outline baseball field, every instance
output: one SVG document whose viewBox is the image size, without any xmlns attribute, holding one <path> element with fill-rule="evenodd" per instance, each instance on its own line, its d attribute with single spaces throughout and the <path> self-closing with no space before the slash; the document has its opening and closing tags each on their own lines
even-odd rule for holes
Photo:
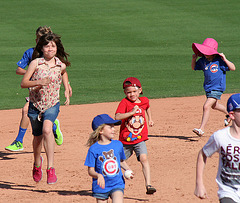
<svg viewBox="0 0 240 203">
<path fill-rule="evenodd" d="M 154 195 L 146 195 L 141 167 L 134 155 L 127 161 L 135 174 L 134 180 L 127 180 L 124 201 L 128 203 L 143 202 L 155 203 L 162 202 L 217 202 L 217 185 L 215 180 L 218 164 L 218 156 L 214 155 L 207 163 L 205 177 L 205 185 L 208 191 L 209 199 L 201 201 L 194 196 L 196 158 L 198 153 L 213 132 L 224 127 L 224 116 L 221 112 L 211 111 L 211 116 L 205 131 L 205 136 L 200 138 L 192 133 L 192 128 L 199 127 L 202 113 L 202 106 L 205 100 L 204 91 L 202 85 L 204 78 L 202 72 L 191 71 L 192 50 L 191 46 L 193 42 L 202 43 L 207 36 L 218 40 L 218 51 L 223 52 L 230 61 L 234 62 L 237 71 L 227 73 L 227 87 L 220 102 L 225 105 L 228 98 L 232 93 L 240 92 L 239 83 L 240 72 L 239 47 L 239 13 L 240 5 L 239 1 L 235 0 L 228 2 L 221 0 L 208 1 L 174 0 L 165 1 L 159 0 L 118 0 L 114 1 L 106 0 L 73 0 L 65 1 L 61 0 L 25 1 L 12 0 L 1 2 L 0 15 L 1 19 L 0 26 L 1 31 L 0 56 L 0 96 L 0 197 L 0 202 L 96 202 L 91 195 L 91 179 L 87 173 L 87 168 L 83 165 L 88 149 L 85 145 L 90 132 L 92 118 L 98 114 L 105 113 L 113 116 L 120 100 L 124 97 L 122 86 L 124 79 L 131 76 L 136 77 L 141 81 L 144 95 L 150 99 L 152 114 L 155 125 L 149 129 L 149 139 L 147 143 L 149 162 L 150 160 L 152 185 L 156 187 L 157 191 Z M 53 185 L 46 184 L 46 156 L 43 150 L 44 163 L 43 167 L 44 173 L 42 182 L 36 184 L 32 178 L 32 168 L 33 160 L 31 126 L 24 137 L 24 150 L 20 152 L 10 152 L 3 149 L 14 140 L 17 134 L 21 117 L 21 109 L 25 103 L 25 98 L 28 94 L 28 90 L 20 88 L 20 84 L 22 77 L 15 74 L 16 64 L 21 58 L 25 50 L 35 46 L 35 31 L 37 26 L 51 26 L 52 30 L 62 36 L 62 42 L 72 64 L 67 70 L 73 91 L 70 106 L 64 106 L 64 88 L 61 89 L 61 107 L 59 117 L 64 138 L 64 145 L 55 147 L 55 166 L 58 182 Z M 116 139 L 120 130 L 117 126 Z"/>
</svg>

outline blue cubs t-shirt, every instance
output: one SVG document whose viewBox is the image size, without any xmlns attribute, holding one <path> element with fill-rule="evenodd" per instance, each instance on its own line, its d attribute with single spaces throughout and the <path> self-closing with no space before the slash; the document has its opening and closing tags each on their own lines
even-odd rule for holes
<svg viewBox="0 0 240 203">
<path fill-rule="evenodd" d="M 23 55 L 22 59 L 21 59 L 17 62 L 17 66 L 23 69 L 25 69 L 27 65 L 29 65 L 32 59 L 32 55 L 33 55 L 34 48 L 29 48 L 31 49 L 26 50 Z"/>
<path fill-rule="evenodd" d="M 92 191 L 95 193 L 105 193 L 111 191 L 112 189 L 119 188 L 125 188 L 125 183 L 121 169 L 120 164 L 121 160 L 125 160 L 126 159 L 123 148 L 123 144 L 120 141 L 116 140 L 112 140 L 110 144 L 106 145 L 101 145 L 97 142 L 90 147 L 88 151 L 84 165 L 90 167 L 94 167 L 96 172 L 102 174 L 105 180 L 105 187 L 103 190 L 97 183 L 97 179 L 93 178 L 92 187 Z"/>
<path fill-rule="evenodd" d="M 226 71 L 229 71 L 229 69 L 225 62 L 222 60 L 220 56 L 216 56 L 213 60 L 214 61 L 209 61 L 204 57 L 200 58 L 196 63 L 195 68 L 195 70 L 202 70 L 204 73 L 204 77 L 205 77 L 203 86 L 205 91 L 208 92 L 213 91 L 211 90 L 221 91 L 225 91 L 226 87 Z"/>
</svg>

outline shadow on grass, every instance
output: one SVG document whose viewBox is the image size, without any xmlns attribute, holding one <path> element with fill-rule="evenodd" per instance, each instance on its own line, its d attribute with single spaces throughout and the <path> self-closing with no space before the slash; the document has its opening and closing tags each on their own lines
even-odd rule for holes
<svg viewBox="0 0 240 203">
<path fill-rule="evenodd" d="M 148 137 L 157 137 L 162 138 L 177 139 L 184 140 L 188 142 L 197 142 L 199 137 L 195 136 L 181 136 L 167 135 L 148 135 Z"/>
</svg>

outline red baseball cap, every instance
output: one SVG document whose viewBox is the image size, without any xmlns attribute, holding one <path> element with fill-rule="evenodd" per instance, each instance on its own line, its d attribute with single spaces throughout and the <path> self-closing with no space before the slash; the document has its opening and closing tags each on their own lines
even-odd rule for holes
<svg viewBox="0 0 240 203">
<path fill-rule="evenodd" d="M 142 87 L 140 82 L 137 78 L 133 77 L 128 77 L 130 78 L 125 79 L 123 83 L 123 89 L 125 89 L 127 87 L 132 87 L 130 86 L 137 87 L 141 88 Z M 126 84 L 126 82 L 129 82 L 131 84 Z M 143 92 L 140 93 L 143 94 Z"/>
<path fill-rule="evenodd" d="M 137 78 L 133 77 L 128 77 L 130 78 L 125 79 L 123 83 L 123 89 L 127 87 L 133 86 L 134 87 L 140 87 L 141 89 L 141 84 L 139 80 Z M 132 83 L 130 84 L 124 84 L 127 82 Z"/>
</svg>

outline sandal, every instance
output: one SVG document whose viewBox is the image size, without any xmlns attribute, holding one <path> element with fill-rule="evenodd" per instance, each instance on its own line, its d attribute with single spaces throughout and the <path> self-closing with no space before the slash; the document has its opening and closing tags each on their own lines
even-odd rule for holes
<svg viewBox="0 0 240 203">
<path fill-rule="evenodd" d="M 195 128 L 194 127 L 193 132 L 199 136 L 199 137 L 203 136 L 204 133 L 205 132 L 200 129 Z"/>
<path fill-rule="evenodd" d="M 152 194 L 156 192 L 156 189 L 150 185 L 147 185 L 146 188 L 147 189 L 146 194 Z"/>
<path fill-rule="evenodd" d="M 226 115 L 226 119 L 224 120 L 225 126 L 228 126 L 230 124 L 231 120 L 230 116 L 228 115 Z"/>
</svg>

